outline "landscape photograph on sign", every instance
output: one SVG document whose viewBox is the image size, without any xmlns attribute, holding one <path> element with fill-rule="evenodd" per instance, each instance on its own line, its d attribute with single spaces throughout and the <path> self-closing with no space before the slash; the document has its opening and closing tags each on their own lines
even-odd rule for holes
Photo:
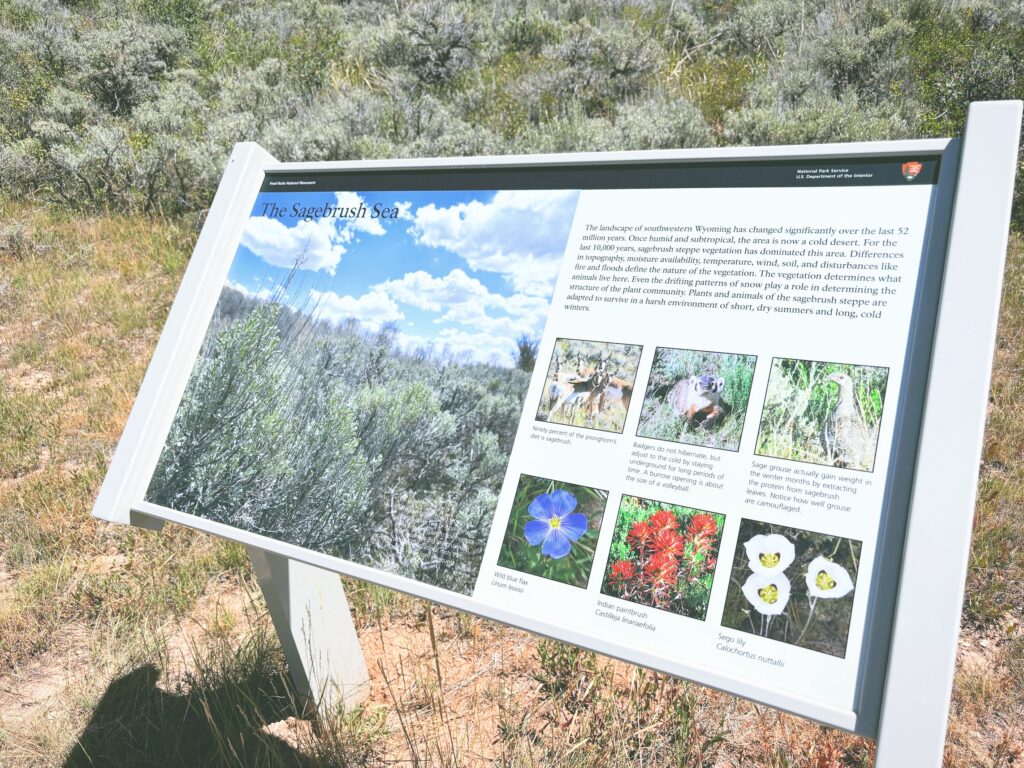
<svg viewBox="0 0 1024 768">
<path fill-rule="evenodd" d="M 739 354 L 658 347 L 655 352 L 639 422 L 637 436 L 711 448 L 738 451 L 744 427 L 757 356 Z"/>
<path fill-rule="evenodd" d="M 601 591 L 606 595 L 700 620 L 705 618 L 719 554 L 724 515 L 634 496 L 623 496 L 620 502 Z"/>
<path fill-rule="evenodd" d="M 642 350 L 641 345 L 560 338 L 555 343 L 536 416 L 537 420 L 566 425 L 618 433 L 622 433 L 630 404 Z"/>
<path fill-rule="evenodd" d="M 838 657 L 845 657 L 861 553 L 861 541 L 753 520 L 745 519 L 741 521 L 722 621 L 722 626 Z"/>
<path fill-rule="evenodd" d="M 455 591 L 470 593 L 476 578 L 515 435 L 576 206 L 577 193 L 560 191 L 263 193 L 255 204 L 145 498 L 150 502 Z"/>
<path fill-rule="evenodd" d="M 512 507 L 497 562 L 500 566 L 581 588 L 587 588 L 608 497 L 606 490 L 524 474 L 519 479 Z"/>
<path fill-rule="evenodd" d="M 828 362 L 775 358 L 772 363 L 755 451 L 757 455 L 865 471 L 873 471 L 889 372 L 889 368 Z"/>
</svg>

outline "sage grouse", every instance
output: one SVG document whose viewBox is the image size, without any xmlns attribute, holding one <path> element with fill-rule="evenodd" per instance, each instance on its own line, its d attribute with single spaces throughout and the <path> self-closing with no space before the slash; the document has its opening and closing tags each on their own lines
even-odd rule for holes
<svg viewBox="0 0 1024 768">
<path fill-rule="evenodd" d="M 856 407 L 854 398 L 852 377 L 844 373 L 835 373 L 828 376 L 825 380 L 835 382 L 838 386 L 838 398 L 835 408 L 826 418 L 822 427 L 821 440 L 827 462 L 837 467 L 866 468 L 870 460 L 872 442 L 869 431 Z"/>
</svg>

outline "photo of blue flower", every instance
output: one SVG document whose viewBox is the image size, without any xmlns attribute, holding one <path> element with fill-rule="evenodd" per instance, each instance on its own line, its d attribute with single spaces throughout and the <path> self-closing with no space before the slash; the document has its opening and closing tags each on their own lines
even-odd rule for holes
<svg viewBox="0 0 1024 768">
<path fill-rule="evenodd" d="M 529 505 L 528 512 L 534 519 L 527 521 L 524 528 L 525 537 L 531 546 L 541 546 L 541 553 L 557 560 L 569 554 L 573 543 L 586 533 L 588 525 L 587 517 L 583 513 L 573 512 L 577 505 L 576 497 L 568 491 L 560 489 L 550 493 L 539 494 Z"/>
<path fill-rule="evenodd" d="M 524 474 L 520 476 L 498 560 L 500 566 L 579 587 L 586 588 L 590 576 L 597 542 L 608 496 L 604 490 Z"/>
</svg>

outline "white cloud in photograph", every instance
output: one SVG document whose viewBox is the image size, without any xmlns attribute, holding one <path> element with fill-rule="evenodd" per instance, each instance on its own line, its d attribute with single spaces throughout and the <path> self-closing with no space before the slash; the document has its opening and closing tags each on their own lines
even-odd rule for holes
<svg viewBox="0 0 1024 768">
<path fill-rule="evenodd" d="M 240 283 L 227 280 L 227 286 L 241 294 L 246 298 L 255 299 L 263 301 L 269 300 L 274 292 L 267 288 L 252 290 Z"/>
<path fill-rule="evenodd" d="M 406 273 L 402 278 L 388 281 L 377 286 L 399 301 L 429 311 L 438 312 L 444 307 L 471 302 L 487 302 L 491 294 L 485 286 L 478 280 L 469 276 L 462 269 L 455 269 L 442 277 L 436 277 L 423 270 Z"/>
<path fill-rule="evenodd" d="M 498 191 L 490 202 L 473 201 L 440 208 L 432 203 L 417 209 L 410 232 L 419 244 L 446 249 L 462 257 L 472 270 L 484 270 L 499 273 L 506 277 L 516 291 L 532 295 L 550 295 L 554 286 L 578 195 L 576 191 Z"/>
<path fill-rule="evenodd" d="M 384 290 L 374 289 L 358 298 L 350 295 L 340 296 L 335 292 L 310 289 L 310 297 L 316 315 L 335 324 L 339 324 L 353 318 L 367 329 L 375 332 L 385 323 L 398 321 L 404 318 L 404 314 L 392 298 Z"/>
<path fill-rule="evenodd" d="M 262 260 L 271 265 L 289 269 L 301 258 L 300 268 L 312 271 L 323 270 L 333 276 L 348 244 L 358 232 L 376 236 L 385 235 L 385 230 L 379 220 L 367 217 L 349 219 L 333 217 L 323 217 L 309 221 L 299 220 L 294 226 L 288 227 L 279 219 L 262 215 L 250 217 L 243 233 L 242 244 Z M 351 192 L 340 192 L 335 194 L 336 204 L 345 207 L 357 207 L 365 202 L 360 196 Z"/>
<path fill-rule="evenodd" d="M 522 334 L 538 336 L 546 316 L 548 301 L 543 296 L 505 295 L 490 291 L 484 284 L 461 269 L 453 269 L 446 275 L 434 276 L 423 270 L 407 273 L 402 277 L 373 285 L 361 296 L 339 295 L 333 292 L 312 290 L 310 296 L 317 315 L 335 324 L 354 318 L 370 331 L 376 331 L 385 323 L 406 319 L 408 314 L 402 308 L 419 310 L 428 313 L 426 321 L 437 329 L 424 336 L 425 328 L 409 322 L 407 330 L 400 333 L 398 343 L 407 350 L 428 347 L 447 348 L 456 353 L 469 353 L 475 360 L 486 361 L 497 355 L 500 359 L 512 353 L 511 341 Z"/>
<path fill-rule="evenodd" d="M 436 277 L 424 271 L 411 272 L 398 279 L 375 285 L 374 290 L 383 290 L 397 302 L 439 314 L 434 323 L 454 323 L 490 333 L 513 338 L 520 334 L 537 331 L 547 313 L 548 301 L 544 297 L 515 294 L 508 296 L 490 291 L 478 280 L 460 269 L 453 269 L 446 276 Z"/>
<path fill-rule="evenodd" d="M 412 214 L 412 210 L 413 203 L 409 201 L 396 201 L 393 206 L 398 209 L 398 218 L 409 221 L 413 221 L 414 217 Z"/>
<path fill-rule="evenodd" d="M 487 361 L 496 360 L 502 363 L 507 364 L 514 350 L 509 344 L 507 338 L 498 337 L 490 333 L 475 333 L 456 329 L 446 328 L 439 336 L 439 343 L 458 355 L 467 353 L 473 358 L 479 361 Z"/>
<path fill-rule="evenodd" d="M 397 344 L 408 353 L 423 349 L 431 349 L 435 351 L 446 350 L 455 355 L 465 355 L 477 362 L 496 362 L 503 365 L 508 365 L 515 350 L 508 344 L 508 340 L 488 333 L 474 333 L 446 327 L 437 337 L 427 337 L 401 332 L 396 337 Z"/>
</svg>

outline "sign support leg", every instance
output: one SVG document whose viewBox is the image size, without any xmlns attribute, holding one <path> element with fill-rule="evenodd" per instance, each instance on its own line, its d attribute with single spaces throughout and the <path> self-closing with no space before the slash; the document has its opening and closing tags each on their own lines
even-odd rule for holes
<svg viewBox="0 0 1024 768">
<path fill-rule="evenodd" d="M 341 706 L 352 707 L 365 700 L 369 692 L 369 677 L 345 594 L 338 574 L 248 545 L 247 551 L 278 635 L 296 688 L 319 712 L 326 713 Z"/>
</svg>

